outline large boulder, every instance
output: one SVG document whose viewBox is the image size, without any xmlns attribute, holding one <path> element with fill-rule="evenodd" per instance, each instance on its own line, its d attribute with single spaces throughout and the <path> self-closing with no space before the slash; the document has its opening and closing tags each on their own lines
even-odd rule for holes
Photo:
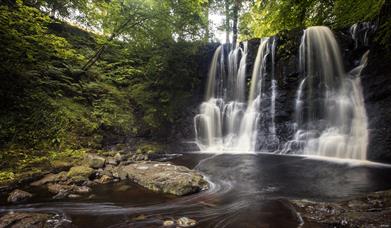
<svg viewBox="0 0 391 228">
<path fill-rule="evenodd" d="M 122 180 L 126 178 L 146 188 L 154 191 L 172 194 L 181 196 L 197 192 L 208 188 L 208 183 L 204 180 L 202 175 L 195 171 L 182 166 L 173 165 L 169 163 L 153 162 L 138 162 L 130 165 L 119 167 L 119 174 Z"/>
<path fill-rule="evenodd" d="M 21 190 L 17 189 L 13 191 L 8 195 L 7 201 L 11 203 L 15 203 L 19 202 L 24 201 L 32 197 L 32 194 L 28 192 Z"/>
</svg>

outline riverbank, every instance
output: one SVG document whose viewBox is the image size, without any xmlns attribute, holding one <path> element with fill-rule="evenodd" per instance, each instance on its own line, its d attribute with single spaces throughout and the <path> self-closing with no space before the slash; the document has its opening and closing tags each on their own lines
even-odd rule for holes
<svg viewBox="0 0 391 228">
<path fill-rule="evenodd" d="M 311 227 L 317 225 L 324 225 L 328 227 L 390 227 L 391 221 L 391 190 L 381 191 L 362 195 L 362 196 L 340 201 L 330 202 L 319 202 L 304 200 L 289 200 L 290 204 L 294 207 L 297 212 L 301 226 L 299 227 Z"/>
<path fill-rule="evenodd" d="M 43 187 L 49 192 L 53 194 L 52 199 L 77 198 L 84 194 L 88 194 L 95 185 L 128 180 L 152 191 L 181 196 L 207 189 L 208 185 L 201 174 L 183 166 L 177 166 L 165 161 L 177 155 L 158 154 L 151 151 L 138 151 L 134 153 L 127 153 L 111 151 L 106 152 L 98 154 L 85 152 L 76 157 L 71 157 L 67 159 L 52 161 L 50 166 L 42 167 L 34 172 L 22 172 L 15 175 L 16 177 L 1 182 L 1 193 L 8 196 L 7 203 L 18 203 L 34 196 L 29 193 L 22 190 L 29 186 L 34 187 Z"/>
</svg>

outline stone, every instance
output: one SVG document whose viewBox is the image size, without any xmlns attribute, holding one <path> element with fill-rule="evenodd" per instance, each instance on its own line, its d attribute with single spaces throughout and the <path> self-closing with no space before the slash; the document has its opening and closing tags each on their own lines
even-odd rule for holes
<svg viewBox="0 0 391 228">
<path fill-rule="evenodd" d="M 47 185 L 47 188 L 49 192 L 53 194 L 57 194 L 61 192 L 70 192 L 72 190 L 73 186 L 66 185 L 60 184 L 56 184 L 58 183 L 52 184 L 51 183 Z"/>
<path fill-rule="evenodd" d="M 174 226 L 175 225 L 175 221 L 171 220 L 166 220 L 163 222 L 163 226 Z"/>
<path fill-rule="evenodd" d="M 106 160 L 106 164 L 114 165 L 115 166 L 119 164 L 119 162 L 113 158 L 109 158 Z"/>
<path fill-rule="evenodd" d="M 60 190 L 56 195 L 51 198 L 56 199 L 62 199 L 66 198 L 69 194 L 71 192 L 64 190 Z"/>
<path fill-rule="evenodd" d="M 182 218 L 179 218 L 176 222 L 179 227 L 188 227 L 195 226 L 197 224 L 196 220 L 185 217 L 180 217 Z"/>
<path fill-rule="evenodd" d="M 201 191 L 208 188 L 208 183 L 204 180 L 202 175 L 195 171 L 189 169 L 183 166 L 177 166 L 169 163 L 157 162 L 139 162 L 125 166 L 119 167 L 120 178 L 125 179 L 127 178 L 136 183 L 144 187 L 153 191 L 171 194 L 181 196 Z"/>
<path fill-rule="evenodd" d="M 26 227 L 24 228 L 31 227 L 55 227 L 53 226 L 49 226 L 48 221 L 53 215 L 49 214 L 39 213 L 15 212 L 15 213 L 11 212 L 0 217 L 0 227 L 10 227 L 14 228 L 19 227 Z"/>
<path fill-rule="evenodd" d="M 86 194 L 91 192 L 91 188 L 86 186 L 73 186 L 72 191 L 72 192 L 80 194 Z"/>
<path fill-rule="evenodd" d="M 116 172 L 116 167 L 112 165 L 108 164 L 109 165 L 106 165 L 104 170 L 101 172 L 100 173 L 102 176 L 105 175 L 112 177 L 113 177 L 113 173 Z"/>
<path fill-rule="evenodd" d="M 118 162 L 116 163 L 121 163 L 119 162 L 123 161 L 123 157 L 120 153 L 116 153 L 113 158 Z"/>
<path fill-rule="evenodd" d="M 91 154 L 90 154 L 88 154 L 87 157 L 87 161 L 89 166 L 92 168 L 96 169 L 103 168 L 105 164 L 105 158 L 95 155 Z"/>
<path fill-rule="evenodd" d="M 67 197 L 71 199 L 80 198 L 81 196 L 77 194 L 69 194 Z"/>
<path fill-rule="evenodd" d="M 98 183 L 103 184 L 105 184 L 111 182 L 113 178 L 109 176 L 105 175 L 103 175 L 98 181 Z"/>
<path fill-rule="evenodd" d="M 289 202 L 301 217 L 305 223 L 328 227 L 338 227 L 342 226 L 351 227 L 388 227 L 391 222 L 391 190 L 379 192 L 371 193 L 363 196 L 340 201 L 330 202 L 319 202 L 304 200 L 289 200 Z"/>
<path fill-rule="evenodd" d="M 21 202 L 26 200 L 32 197 L 32 194 L 28 192 L 21 190 L 17 189 L 13 191 L 8 195 L 7 202 L 14 203 Z"/>
<path fill-rule="evenodd" d="M 121 185 L 123 186 L 119 186 L 116 190 L 120 192 L 124 192 L 130 189 L 130 186 L 126 185 Z"/>
<path fill-rule="evenodd" d="M 50 173 L 46 175 L 41 179 L 37 181 L 30 183 L 31 186 L 40 186 L 44 185 L 48 183 L 51 183 L 61 181 L 65 181 L 67 179 L 66 172 L 61 172 L 57 174 Z"/>
<path fill-rule="evenodd" d="M 94 170 L 92 168 L 85 166 L 77 166 L 73 167 L 68 171 L 67 176 L 72 182 L 77 182 L 88 181 L 90 176 L 94 173 Z"/>
</svg>

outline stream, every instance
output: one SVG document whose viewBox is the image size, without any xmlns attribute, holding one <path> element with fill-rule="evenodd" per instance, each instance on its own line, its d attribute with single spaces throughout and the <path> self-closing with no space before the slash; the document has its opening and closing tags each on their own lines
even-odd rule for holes
<svg viewBox="0 0 391 228">
<path fill-rule="evenodd" d="M 197 227 L 298 227 L 301 222 L 299 215 L 293 210 L 286 199 L 304 199 L 330 201 L 340 199 L 344 199 L 362 194 L 391 188 L 391 166 L 367 161 L 331 159 L 303 156 L 278 155 L 261 153 L 234 154 L 187 153 L 171 161 L 174 163 L 196 169 L 202 172 L 209 182 L 210 187 L 207 191 L 183 197 L 179 197 L 151 192 L 129 182 L 125 181 L 95 186 L 92 193 L 94 197 L 87 197 L 75 199 L 56 200 L 51 199 L 50 195 L 38 187 L 27 189 L 35 195 L 28 203 L 13 205 L 6 205 L 0 206 L 0 213 L 9 211 L 56 212 L 65 222 L 68 220 L 78 227 L 161 227 L 164 220 L 174 220 L 184 216 L 197 220 Z"/>
</svg>

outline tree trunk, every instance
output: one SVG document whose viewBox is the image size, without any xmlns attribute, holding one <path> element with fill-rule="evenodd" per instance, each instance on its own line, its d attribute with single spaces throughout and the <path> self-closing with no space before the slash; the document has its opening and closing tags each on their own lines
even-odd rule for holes
<svg viewBox="0 0 391 228">
<path fill-rule="evenodd" d="M 206 14 L 207 22 L 205 29 L 205 35 L 204 39 L 207 43 L 209 41 L 210 35 L 210 28 L 209 13 L 210 5 L 210 1 L 208 1 L 206 5 L 205 14 Z"/>
<path fill-rule="evenodd" d="M 239 4 L 239 0 L 234 0 L 233 18 L 233 25 L 232 29 L 233 35 L 233 48 L 236 48 L 237 43 L 238 31 L 238 20 Z"/>
<path fill-rule="evenodd" d="M 229 4 L 229 0 L 225 0 L 225 21 L 226 37 L 226 43 L 229 43 L 230 42 L 229 38 L 230 32 L 230 19 Z"/>
<path fill-rule="evenodd" d="M 95 64 L 95 63 L 101 56 L 107 47 L 107 45 L 102 45 L 96 52 L 92 58 L 90 58 L 88 62 L 83 66 L 82 70 L 87 71 L 91 66 Z"/>
</svg>

